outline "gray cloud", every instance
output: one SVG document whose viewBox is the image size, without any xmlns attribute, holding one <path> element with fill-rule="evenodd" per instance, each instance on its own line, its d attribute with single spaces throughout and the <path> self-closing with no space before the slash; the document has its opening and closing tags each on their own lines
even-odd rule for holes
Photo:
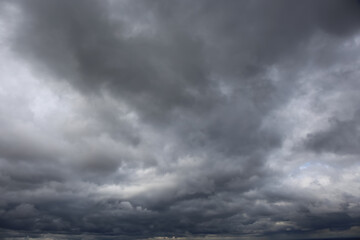
<svg viewBox="0 0 360 240">
<path fill-rule="evenodd" d="M 353 119 L 340 121 L 335 119 L 330 121 L 331 125 L 330 129 L 312 134 L 309 135 L 306 143 L 307 147 L 316 151 L 327 151 L 336 153 L 349 154 L 358 154 L 359 152 L 360 137 L 359 134 L 359 111 L 357 111 Z"/>
<path fill-rule="evenodd" d="M 0 152 L 0 239 L 13 239 L 26 236 L 43 239 L 132 239 L 175 236 L 182 237 L 282 238 L 286 239 L 343 236 L 357 236 L 360 216 L 357 161 L 359 136 L 358 89 L 359 10 L 359 1 L 135 1 L 32 1 L 1 1 L 1 25 Z"/>
</svg>

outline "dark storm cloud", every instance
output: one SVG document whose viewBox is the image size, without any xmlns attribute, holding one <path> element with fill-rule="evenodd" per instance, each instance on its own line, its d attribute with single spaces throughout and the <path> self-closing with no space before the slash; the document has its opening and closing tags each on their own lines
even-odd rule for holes
<svg viewBox="0 0 360 240">
<path fill-rule="evenodd" d="M 287 143 L 292 130 L 287 119 L 279 118 L 289 103 L 305 95 L 301 90 L 318 91 L 320 108 L 325 105 L 328 95 L 340 93 L 350 112 L 354 111 L 353 99 L 341 93 L 360 88 L 356 83 L 356 70 L 344 75 L 346 87 L 330 88 L 324 79 L 309 80 L 302 76 L 344 67 L 337 61 L 349 62 L 357 58 L 344 48 L 345 42 L 355 37 L 360 27 L 360 6 L 358 1 L 90 1 L 32 0 L 26 1 L 2 1 L 2 10 L 17 17 L 10 38 L 12 53 L 36 73 L 34 78 L 42 78 L 59 96 L 70 94 L 69 101 L 65 97 L 53 100 L 56 106 L 45 120 L 38 120 L 32 108 L 26 109 L 27 104 L 37 93 L 24 97 L 33 87 L 17 95 L 1 97 L 9 103 L 1 105 L 0 113 L 9 114 L 7 118 L 1 116 L 0 157 L 0 177 L 2 197 L 0 201 L 0 227 L 11 237 L 10 230 L 22 234 L 79 234 L 95 238 L 142 238 L 160 236 L 184 236 L 208 234 L 244 236 L 249 234 L 257 236 L 284 233 L 316 232 L 320 230 L 353 230 L 359 223 L 360 209 L 356 202 L 360 196 L 333 193 L 341 196 L 333 200 L 321 200 L 334 192 L 316 188 L 337 177 L 329 170 L 316 180 L 308 181 L 308 177 L 287 179 L 294 174 L 271 167 L 272 161 Z M 328 129 L 311 131 L 302 149 L 291 148 L 293 158 L 326 151 L 344 154 L 358 154 L 358 113 L 353 119 L 335 120 Z M 275 168 L 295 164 L 284 159 Z M 299 169 L 316 168 L 317 164 L 307 163 Z M 348 174 L 340 184 L 357 178 Z M 309 187 L 291 189 L 296 183 Z M 334 85 L 339 76 L 331 75 Z"/>
<path fill-rule="evenodd" d="M 41 64 L 47 70 L 55 73 L 62 79 L 68 80 L 83 91 L 98 92 L 103 88 L 111 89 L 116 95 L 125 99 L 138 106 L 148 115 L 159 114 L 158 120 L 165 117 L 167 112 L 177 107 L 203 108 L 212 103 L 212 98 L 216 98 L 217 93 L 210 75 L 220 73 L 220 78 L 229 78 L 234 80 L 235 88 L 240 87 L 250 94 L 254 103 L 271 101 L 273 87 L 267 79 L 261 79 L 261 72 L 267 65 L 276 63 L 277 59 L 286 53 L 288 61 L 291 57 L 291 53 L 299 49 L 315 31 L 324 31 L 337 36 L 351 33 L 357 28 L 358 7 L 356 2 L 341 3 L 337 1 L 312 3 L 308 1 L 300 3 L 282 1 L 270 2 L 243 2 L 231 1 L 223 5 L 215 2 L 193 3 L 188 2 L 171 4 L 159 1 L 144 3 L 113 2 L 100 3 L 96 1 L 79 1 L 75 3 L 68 1 L 34 1 L 23 3 L 23 23 L 19 28 L 15 46 L 23 55 L 31 58 L 33 62 Z M 137 36 L 126 36 L 126 31 L 136 28 L 136 24 L 143 25 L 152 33 Z M 149 17 L 137 17 L 150 10 Z M 124 14 L 130 23 L 121 21 Z M 131 10 L 135 11 L 134 16 L 125 12 Z M 256 81 L 251 77 L 256 75 Z M 150 102 L 157 104 L 146 104 Z"/>
<path fill-rule="evenodd" d="M 336 153 L 343 154 L 359 154 L 360 144 L 359 126 L 360 124 L 360 111 L 357 111 L 352 119 L 348 120 L 340 120 L 334 119 L 330 120 L 331 124 L 330 129 L 310 134 L 306 141 L 306 146 L 314 151 L 318 151 L 323 152 L 323 151 Z"/>
</svg>

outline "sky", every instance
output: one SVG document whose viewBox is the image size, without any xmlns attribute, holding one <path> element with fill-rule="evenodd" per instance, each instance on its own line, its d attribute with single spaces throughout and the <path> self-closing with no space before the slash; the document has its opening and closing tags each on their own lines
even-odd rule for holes
<svg viewBox="0 0 360 240">
<path fill-rule="evenodd" d="M 224 1 L 214 0 L 0 0 L 0 240 L 36 239 L 43 240 L 188 239 L 238 239 L 242 240 L 293 239 L 355 239 L 360 233 L 360 2 L 349 0 L 228 0 Z"/>
</svg>

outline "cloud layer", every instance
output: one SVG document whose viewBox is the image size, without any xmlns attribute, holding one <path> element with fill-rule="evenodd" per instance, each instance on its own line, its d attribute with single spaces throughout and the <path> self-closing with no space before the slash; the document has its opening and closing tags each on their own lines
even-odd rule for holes
<svg viewBox="0 0 360 240">
<path fill-rule="evenodd" d="M 211 239 L 296 238 L 354 237 L 360 234 L 360 163 L 360 96 L 360 68 L 360 4 L 356 1 L 166 1 L 21 0 L 1 2 L 0 17 L 0 239 L 10 239 L 27 236 L 45 239 L 141 239 L 172 236 L 187 238 L 203 237 Z"/>
</svg>

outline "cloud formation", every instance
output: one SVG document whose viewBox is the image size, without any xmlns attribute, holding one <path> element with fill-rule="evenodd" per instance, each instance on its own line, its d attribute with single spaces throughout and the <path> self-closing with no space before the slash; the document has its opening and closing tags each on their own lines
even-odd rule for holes
<svg viewBox="0 0 360 240">
<path fill-rule="evenodd" d="M 42 239 L 150 239 L 158 237 L 225 239 L 285 239 L 342 237 L 354 237 L 360 234 L 359 146 L 360 142 L 359 92 L 360 6 L 359 1 L 170 1 L 134 1 L 52 0 L 4 1 L 0 5 L 0 211 L 0 239 L 14 239 L 27 236 Z"/>
</svg>

